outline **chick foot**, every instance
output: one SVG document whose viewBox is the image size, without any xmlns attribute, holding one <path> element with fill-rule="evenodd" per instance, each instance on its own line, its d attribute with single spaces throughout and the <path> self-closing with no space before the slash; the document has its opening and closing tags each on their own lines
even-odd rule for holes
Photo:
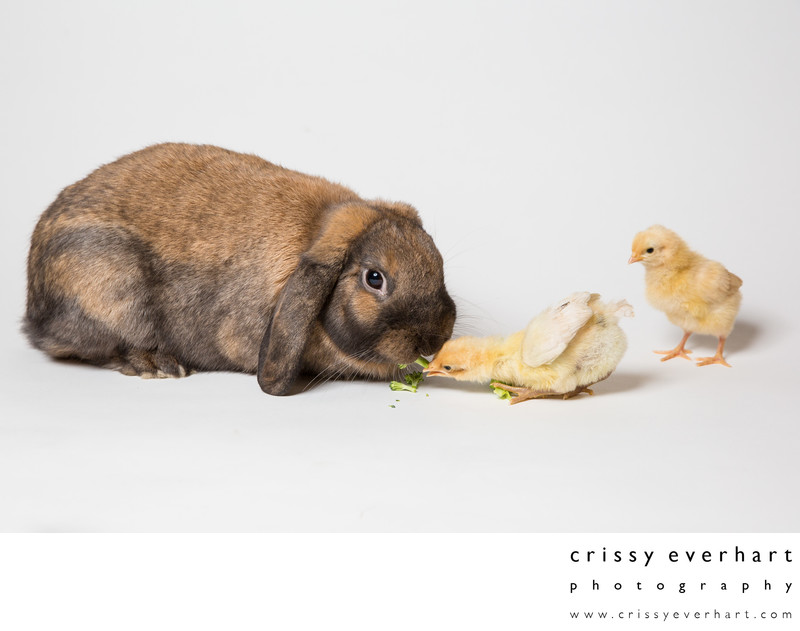
<svg viewBox="0 0 800 631">
<path fill-rule="evenodd" d="M 675 357 L 682 357 L 688 360 L 692 359 L 687 355 L 693 351 L 685 349 L 685 345 L 692 332 L 686 332 L 680 343 L 675 349 L 663 351 L 654 350 L 654 353 L 666 355 L 660 361 L 666 361 Z"/>
<path fill-rule="evenodd" d="M 542 391 L 529 388 L 511 386 L 498 382 L 492 382 L 491 386 L 509 391 L 515 395 L 509 400 L 511 405 L 522 402 L 527 400 L 545 398 L 560 398 L 565 400 L 576 396 L 582 393 L 586 393 L 590 395 L 594 394 L 593 390 L 585 386 L 579 386 L 574 390 L 566 393 L 562 393 L 549 391 Z"/>
<path fill-rule="evenodd" d="M 712 357 L 702 357 L 696 358 L 698 367 L 714 364 L 718 364 L 730 367 L 732 366 L 724 359 L 723 354 L 725 338 L 720 338 L 716 354 Z"/>
<path fill-rule="evenodd" d="M 594 391 L 589 387 L 606 379 L 612 373 L 608 373 L 607 375 L 596 381 L 585 385 L 576 387 L 574 390 L 566 393 L 562 393 L 552 396 L 559 397 L 565 400 L 572 398 L 586 392 L 590 396 L 594 396 Z"/>
<path fill-rule="evenodd" d="M 510 399 L 510 404 L 513 404 L 532 399 L 543 398 L 554 395 L 552 392 L 535 390 L 535 389 L 512 386 L 498 382 L 492 382 L 491 387 L 500 388 L 516 395 Z"/>
<path fill-rule="evenodd" d="M 585 393 L 590 394 L 588 395 L 593 396 L 594 394 L 593 390 L 585 386 L 580 386 L 573 391 L 560 395 L 564 400 L 572 398 L 580 394 Z"/>
<path fill-rule="evenodd" d="M 693 359 L 687 354 L 693 352 L 690 350 L 681 348 L 677 348 L 672 350 L 666 350 L 662 351 L 658 350 L 652 351 L 657 354 L 661 354 L 666 355 L 659 361 L 666 361 L 673 358 L 677 357 L 681 357 L 689 360 Z"/>
<path fill-rule="evenodd" d="M 730 367 L 732 366 L 724 359 L 724 357 L 716 355 L 712 357 L 702 357 L 696 358 L 697 362 L 696 364 L 698 367 L 703 366 L 714 364 L 718 364 Z"/>
</svg>

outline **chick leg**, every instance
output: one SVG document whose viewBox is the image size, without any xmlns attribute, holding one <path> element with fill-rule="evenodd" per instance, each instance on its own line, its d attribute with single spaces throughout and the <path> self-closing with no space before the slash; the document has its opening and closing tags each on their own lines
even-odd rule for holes
<svg viewBox="0 0 800 631">
<path fill-rule="evenodd" d="M 516 395 L 509 400 L 511 405 L 522 402 L 527 400 L 545 398 L 555 398 L 568 399 L 576 396 L 584 392 L 590 395 L 594 394 L 593 390 L 585 386 L 580 386 L 572 391 L 566 393 L 562 393 L 550 391 L 544 391 L 521 387 L 511 386 L 497 382 L 493 382 L 491 387 L 499 387 Z"/>
<path fill-rule="evenodd" d="M 572 398 L 580 394 L 585 393 L 589 394 L 591 396 L 595 395 L 594 394 L 593 390 L 588 386 L 592 386 L 606 379 L 610 376 L 611 372 L 608 373 L 608 374 L 594 382 L 586 384 L 581 386 L 577 386 L 574 390 L 569 392 L 557 395 L 564 399 L 564 400 Z"/>
<path fill-rule="evenodd" d="M 510 399 L 510 404 L 513 404 L 532 399 L 543 398 L 554 395 L 553 393 L 548 391 L 543 391 L 527 388 L 512 386 L 496 382 L 492 382 L 491 386 L 504 389 L 516 395 Z"/>
<path fill-rule="evenodd" d="M 685 344 L 688 340 L 692 332 L 685 331 L 682 340 L 676 348 L 668 351 L 653 351 L 656 353 L 666 355 L 660 360 L 663 362 L 678 356 L 685 358 L 688 360 L 692 359 L 687 355 L 693 351 L 684 348 Z"/>
<path fill-rule="evenodd" d="M 731 365 L 727 363 L 723 356 L 723 352 L 726 339 L 725 337 L 719 337 L 719 341 L 717 350 L 715 356 L 711 357 L 703 357 L 697 358 L 697 366 L 704 366 L 712 364 L 720 364 L 729 367 Z"/>
<path fill-rule="evenodd" d="M 573 391 L 560 395 L 564 400 L 572 398 L 580 394 L 585 393 L 589 394 L 590 396 L 594 396 L 594 391 L 586 386 L 580 386 Z"/>
</svg>

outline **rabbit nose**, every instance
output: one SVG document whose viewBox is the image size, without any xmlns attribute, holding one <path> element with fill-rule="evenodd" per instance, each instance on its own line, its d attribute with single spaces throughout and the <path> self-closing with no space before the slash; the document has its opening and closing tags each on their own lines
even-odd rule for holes
<svg viewBox="0 0 800 631">
<path fill-rule="evenodd" d="M 427 356 L 435 354 L 443 345 L 447 338 L 441 334 L 432 334 L 420 339 L 417 345 L 417 351 L 420 356 Z"/>
<path fill-rule="evenodd" d="M 417 345 L 420 355 L 431 355 L 436 353 L 451 336 L 456 316 L 454 305 L 451 300 L 449 304 L 445 303 L 441 312 L 436 319 L 437 324 L 430 324 L 417 333 Z"/>
</svg>

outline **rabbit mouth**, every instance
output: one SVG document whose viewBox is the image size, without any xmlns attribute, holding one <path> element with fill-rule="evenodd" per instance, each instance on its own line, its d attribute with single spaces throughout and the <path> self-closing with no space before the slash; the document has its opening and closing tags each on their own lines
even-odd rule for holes
<svg viewBox="0 0 800 631">
<path fill-rule="evenodd" d="M 385 332 L 378 342 L 373 347 L 373 355 L 376 361 L 381 361 L 394 364 L 414 362 L 419 356 L 432 354 L 425 351 L 428 345 L 418 339 L 406 329 L 396 329 Z"/>
</svg>

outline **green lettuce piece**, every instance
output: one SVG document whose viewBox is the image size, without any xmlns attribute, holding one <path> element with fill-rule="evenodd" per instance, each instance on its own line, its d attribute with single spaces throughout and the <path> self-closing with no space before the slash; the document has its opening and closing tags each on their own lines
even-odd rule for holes
<svg viewBox="0 0 800 631">
<path fill-rule="evenodd" d="M 403 391 L 416 392 L 418 387 L 424 379 L 424 376 L 422 372 L 413 372 L 403 376 L 405 383 L 397 381 L 390 381 L 390 388 L 394 391 Z M 428 367 L 429 363 L 424 357 L 420 357 L 414 362 L 424 368 Z M 398 368 L 401 370 L 408 368 L 408 364 L 398 364 Z"/>
<path fill-rule="evenodd" d="M 416 392 L 419 385 L 424 379 L 422 372 L 413 372 L 415 373 L 410 373 L 404 376 L 405 383 L 397 381 L 390 381 L 390 388 L 394 391 L 403 391 Z"/>
<path fill-rule="evenodd" d="M 395 381 L 390 381 L 390 387 L 392 391 L 403 391 L 416 392 L 416 386 L 412 386 L 408 384 Z"/>
<path fill-rule="evenodd" d="M 493 392 L 498 398 L 503 399 L 511 399 L 512 397 L 511 392 L 500 387 L 492 387 Z"/>
<path fill-rule="evenodd" d="M 424 380 L 424 375 L 420 372 L 413 372 L 415 373 L 410 373 L 404 376 L 404 380 L 409 386 L 413 387 L 415 392 L 419 384 Z"/>
</svg>

